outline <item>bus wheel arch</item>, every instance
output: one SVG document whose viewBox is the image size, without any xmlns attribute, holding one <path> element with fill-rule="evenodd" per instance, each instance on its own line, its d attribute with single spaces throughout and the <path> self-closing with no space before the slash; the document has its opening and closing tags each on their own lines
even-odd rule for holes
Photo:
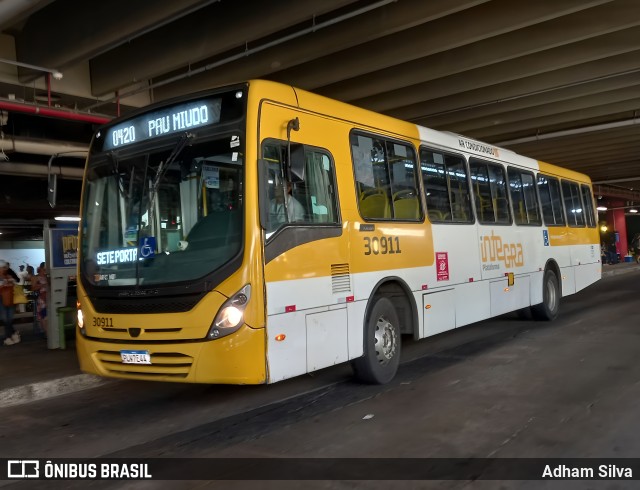
<svg viewBox="0 0 640 490">
<path fill-rule="evenodd" d="M 560 299 L 562 296 L 562 285 L 560 269 L 557 263 L 553 260 L 549 260 L 545 267 L 542 283 L 542 302 L 531 307 L 531 312 L 535 320 L 551 321 L 555 319 L 559 313 L 560 303 Z"/>
<path fill-rule="evenodd" d="M 401 334 L 406 335 L 413 335 L 415 340 L 419 340 L 419 334 L 418 311 L 414 296 L 410 288 L 403 280 L 398 277 L 392 276 L 381 281 L 373 288 L 370 300 L 377 296 L 384 296 L 389 298 L 398 312 Z M 368 311 L 371 305 L 368 305 Z"/>
<path fill-rule="evenodd" d="M 389 278 L 377 284 L 373 291 L 368 303 L 363 326 L 364 352 L 362 356 L 352 361 L 355 377 L 362 381 L 371 384 L 384 384 L 392 380 L 396 373 L 399 365 L 401 349 L 401 334 L 414 334 L 417 329 L 417 314 L 413 297 L 405 283 L 397 278 Z"/>
</svg>

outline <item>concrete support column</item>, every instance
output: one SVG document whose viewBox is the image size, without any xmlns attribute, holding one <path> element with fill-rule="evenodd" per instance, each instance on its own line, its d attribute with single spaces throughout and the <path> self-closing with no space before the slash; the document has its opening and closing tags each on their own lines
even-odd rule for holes
<svg viewBox="0 0 640 490">
<path fill-rule="evenodd" d="M 618 234 L 618 240 L 616 244 L 616 249 L 622 261 L 628 252 L 628 245 L 626 225 L 625 210 L 623 209 L 614 209 L 607 212 L 607 221 L 613 228 L 613 232 Z M 624 203 L 619 203 L 620 207 L 624 205 Z"/>
</svg>

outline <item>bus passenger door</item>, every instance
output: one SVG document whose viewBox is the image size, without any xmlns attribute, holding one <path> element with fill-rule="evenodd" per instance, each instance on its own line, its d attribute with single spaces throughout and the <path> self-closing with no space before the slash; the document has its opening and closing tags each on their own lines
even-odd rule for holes
<svg viewBox="0 0 640 490">
<path fill-rule="evenodd" d="M 343 233 L 338 205 L 334 162 L 326 140 L 322 135 L 331 134 L 330 121 L 305 114 L 297 114 L 289 109 L 264 103 L 261 115 L 261 193 L 262 225 L 264 229 L 264 243 L 267 314 L 267 333 L 269 382 L 273 382 L 347 361 L 348 357 L 346 298 L 352 294 L 349 267 L 347 240 Z M 290 131 L 291 145 L 287 140 L 287 122 L 297 117 L 299 122 L 298 130 Z"/>
</svg>

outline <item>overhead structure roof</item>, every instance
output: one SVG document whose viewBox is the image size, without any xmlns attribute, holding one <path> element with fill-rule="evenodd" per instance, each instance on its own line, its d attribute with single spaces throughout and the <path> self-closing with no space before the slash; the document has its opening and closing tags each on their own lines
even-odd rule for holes
<svg viewBox="0 0 640 490">
<path fill-rule="evenodd" d="M 379 0 L 303 2 L 291 0 L 114 0 L 90 3 L 84 0 L 25 0 L 0 3 L 0 102 L 3 136 L 0 142 L 9 162 L 0 164 L 0 228 L 6 219 L 19 220 L 48 217 L 43 176 L 25 177 L 20 164 L 46 166 L 50 154 L 32 153 L 28 144 L 87 145 L 96 124 L 88 121 L 38 116 L 2 109 L 2 101 L 49 107 L 68 113 L 111 117 L 154 101 L 252 77 L 276 80 L 432 128 L 455 132 L 588 174 L 595 181 L 614 187 L 602 188 L 629 201 L 640 186 L 640 5 L 637 0 Z M 70 169 L 82 167 L 83 160 L 71 154 L 59 165 L 67 171 L 62 188 L 62 206 L 77 211 L 80 184 Z M 29 187 L 29 203 L 16 189 Z M 47 75 L 62 72 L 61 81 Z"/>
</svg>

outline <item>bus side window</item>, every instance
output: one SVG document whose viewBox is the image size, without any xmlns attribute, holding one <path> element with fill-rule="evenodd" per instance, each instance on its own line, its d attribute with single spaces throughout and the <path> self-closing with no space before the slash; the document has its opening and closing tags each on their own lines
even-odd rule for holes
<svg viewBox="0 0 640 490">
<path fill-rule="evenodd" d="M 361 216 L 366 219 L 413 221 L 422 220 L 420 201 L 418 197 L 417 170 L 415 151 L 410 145 L 394 141 L 364 135 L 353 132 L 350 138 L 358 204 Z"/>
<path fill-rule="evenodd" d="M 471 175 L 477 215 L 479 222 L 484 223 L 491 223 L 495 222 L 495 216 L 492 197 L 486 165 L 482 165 L 472 161 L 470 163 Z"/>
<path fill-rule="evenodd" d="M 514 167 L 509 167 L 508 171 L 510 196 L 513 207 L 514 216 L 514 220 L 517 225 L 541 225 L 541 220 L 534 182 L 534 177 L 532 173 L 527 171 L 521 170 Z"/>
<path fill-rule="evenodd" d="M 471 210 L 470 197 L 465 161 L 462 156 L 442 153 L 442 152 L 421 148 L 420 153 L 420 161 L 429 218 L 433 222 L 473 223 L 473 219 Z"/>
<path fill-rule="evenodd" d="M 505 173 L 504 168 L 500 165 L 487 162 L 472 158 L 470 163 L 472 186 L 475 195 L 476 209 L 480 223 L 489 224 L 511 224 Z"/>
<path fill-rule="evenodd" d="M 389 162 L 390 186 L 391 199 L 389 207 L 392 214 L 393 219 L 400 220 L 416 221 L 422 219 L 421 206 L 418 192 L 417 173 L 417 167 L 414 149 L 408 145 L 390 141 L 386 141 L 385 144 L 387 157 Z"/>
<path fill-rule="evenodd" d="M 268 206 L 269 210 L 267 228 L 267 234 L 273 233 L 284 221 L 285 214 L 278 211 L 279 200 L 285 195 L 284 186 L 284 153 L 283 144 L 278 141 L 269 140 L 263 144 L 262 153 L 264 162 L 267 167 L 264 173 L 268 182 L 261 184 L 266 186 L 266 192 L 269 202 Z"/>
<path fill-rule="evenodd" d="M 306 165 L 306 194 L 305 198 L 308 204 L 308 221 L 312 223 L 338 223 L 337 200 L 332 160 L 326 152 L 309 148 L 305 153 Z"/>
<path fill-rule="evenodd" d="M 329 153 L 325 150 L 305 146 L 305 180 L 295 180 L 289 183 L 286 179 L 286 142 L 271 140 L 263 145 L 263 158 L 269 167 L 266 173 L 268 182 L 266 183 L 270 202 L 269 207 L 269 223 L 267 229 L 268 236 L 282 226 L 293 224 L 306 225 L 339 223 L 337 208 L 337 196 L 334 175 L 334 165 Z M 286 205 L 284 201 L 286 195 Z"/>
<path fill-rule="evenodd" d="M 588 185 L 582 184 L 580 187 L 581 189 L 584 207 L 584 213 L 586 218 L 587 226 L 591 228 L 595 228 L 597 221 L 595 213 L 594 206 L 593 196 L 590 188 Z"/>
<path fill-rule="evenodd" d="M 537 178 L 537 185 L 541 201 L 544 221 L 545 225 L 550 226 L 561 226 L 565 224 L 565 220 L 564 216 L 559 183 L 558 179 L 540 173 Z"/>
<path fill-rule="evenodd" d="M 583 210 L 579 188 L 577 183 L 563 179 L 561 182 L 562 193 L 564 202 L 565 212 L 567 217 L 568 225 L 572 227 L 584 227 L 585 225 Z"/>
</svg>

